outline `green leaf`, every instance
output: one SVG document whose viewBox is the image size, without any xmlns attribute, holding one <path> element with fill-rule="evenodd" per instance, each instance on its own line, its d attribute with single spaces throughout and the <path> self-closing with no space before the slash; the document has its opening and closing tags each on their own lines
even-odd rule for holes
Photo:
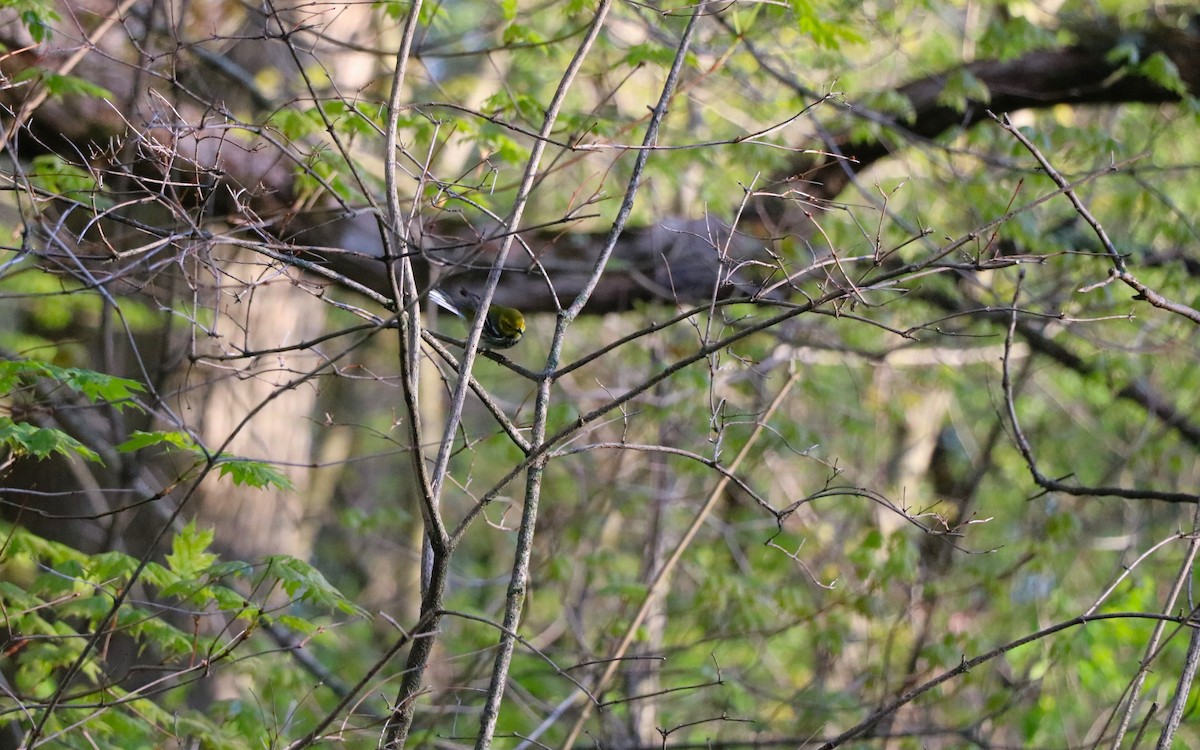
<svg viewBox="0 0 1200 750">
<path fill-rule="evenodd" d="M 0 416 L 0 445 L 6 446 L 16 454 L 33 456 L 40 459 L 44 459 L 55 453 L 67 456 L 78 455 L 89 461 L 102 463 L 99 455 L 66 433 L 56 429 L 38 427 L 28 423 L 19 423 L 6 416 Z"/>
<path fill-rule="evenodd" d="M 473 139 L 489 161 L 495 164 L 503 164 L 514 165 L 522 163 L 528 156 L 528 149 L 508 135 L 506 129 L 489 123 L 481 127 L 477 135 Z"/>
<path fill-rule="evenodd" d="M 165 444 L 203 455 L 199 447 L 191 437 L 185 433 L 177 431 L 135 431 L 127 440 L 117 446 L 117 450 L 124 453 L 134 452 L 150 446 Z"/>
<path fill-rule="evenodd" d="M 360 103 L 351 104 L 340 100 L 321 103 L 321 109 L 334 125 L 337 132 L 366 137 L 374 136 L 383 126 L 378 108 L 372 108 Z"/>
<path fill-rule="evenodd" d="M 49 5 L 36 2 L 25 3 L 19 2 L 6 2 L 5 6 L 14 7 L 28 6 L 20 12 L 21 21 L 26 27 L 34 41 L 40 44 L 49 40 L 53 36 L 49 23 L 61 20 L 61 16 L 52 10 Z"/>
<path fill-rule="evenodd" d="M 1181 77 L 1179 69 L 1171 59 L 1161 52 L 1155 52 L 1140 65 L 1136 66 L 1136 71 L 1156 84 L 1182 97 L 1188 94 L 1188 87 Z"/>
<path fill-rule="evenodd" d="M 289 491 L 294 489 L 290 479 L 278 469 L 269 463 L 223 455 L 218 460 L 220 467 L 220 477 L 230 476 L 236 485 L 246 485 L 260 489 L 272 486 Z"/>
<path fill-rule="evenodd" d="M 97 84 L 77 76 L 59 74 L 48 70 L 36 68 L 28 68 L 15 77 L 17 81 L 39 79 L 51 95 L 58 97 L 73 95 L 109 99 L 113 98 L 111 91 Z"/>
<path fill-rule="evenodd" d="M 818 7 L 816 0 L 789 0 L 799 31 L 810 38 L 820 47 L 827 49 L 838 49 L 843 42 L 862 43 L 865 39 L 845 20 L 832 21 L 826 20 L 834 15 L 828 7 Z"/>
<path fill-rule="evenodd" d="M 1132 41 L 1125 41 L 1113 46 L 1107 53 L 1105 57 L 1107 61 L 1113 64 L 1123 66 L 1127 65 L 1131 66 L 1135 66 L 1140 62 L 1141 56 L 1141 51 L 1139 45 Z"/>
<path fill-rule="evenodd" d="M 27 589 L 7 581 L 0 581 L 0 601 L 4 604 L 5 611 L 13 615 L 18 614 L 23 610 L 31 610 L 44 606 L 43 600 L 30 593 Z"/>
<path fill-rule="evenodd" d="M 283 615 L 277 618 L 278 623 L 297 633 L 308 636 L 317 632 L 321 628 L 309 619 L 290 615 Z"/>
<path fill-rule="evenodd" d="M 268 120 L 269 125 L 276 128 L 289 140 L 300 140 L 308 136 L 323 130 L 324 126 L 319 116 L 319 112 L 314 108 L 301 111 L 289 108 L 277 110 Z"/>
<path fill-rule="evenodd" d="M 1054 32 L 1036 24 L 1022 16 L 1005 16 L 992 19 L 986 28 L 978 43 L 977 52 L 978 59 L 991 58 L 1002 60 L 1009 60 L 1031 51 L 1052 46 L 1056 41 Z"/>
<path fill-rule="evenodd" d="M 161 588 L 166 586 L 178 580 L 178 576 L 167 568 L 155 562 L 152 562 L 147 564 L 142 573 L 141 578 L 148 584 Z"/>
<path fill-rule="evenodd" d="M 191 652 L 194 647 L 193 636 L 167 623 L 160 617 L 156 617 L 147 612 L 125 608 L 123 612 L 135 612 L 140 616 L 127 624 L 128 635 L 137 638 L 144 638 L 167 656 L 187 654 Z"/>
<path fill-rule="evenodd" d="M 624 63 L 635 66 L 648 62 L 661 66 L 667 66 L 671 64 L 675 56 L 675 50 L 656 44 L 645 43 L 632 46 L 625 56 Z"/>
<path fill-rule="evenodd" d="M 351 601 L 328 581 L 320 571 L 299 559 L 286 555 L 274 555 L 267 558 L 270 572 L 277 576 L 289 596 L 311 604 L 332 607 L 349 614 L 364 616 L 365 612 Z"/>
<path fill-rule="evenodd" d="M 207 572 L 209 568 L 219 560 L 218 556 L 208 551 L 214 539 L 213 529 L 199 529 L 194 520 L 186 525 L 172 540 L 172 552 L 166 556 L 166 562 L 169 569 L 177 574 L 183 579 L 195 579 Z"/>
<path fill-rule="evenodd" d="M 961 111 L 966 109 L 969 103 L 974 101 L 986 104 L 990 99 L 990 93 L 981 80 L 965 69 L 960 69 L 949 74 L 937 99 L 938 103 Z"/>
<path fill-rule="evenodd" d="M 100 594 L 72 599 L 61 603 L 58 608 L 58 612 L 63 616 L 73 618 L 80 618 L 92 626 L 101 621 L 111 613 L 113 601 L 112 597 Z"/>
<path fill-rule="evenodd" d="M 138 382 L 85 369 L 73 368 L 63 369 L 48 365 L 51 377 L 80 392 L 93 403 L 101 402 L 122 409 L 131 407 L 142 412 L 141 407 L 133 401 L 134 394 L 144 392 L 144 387 Z"/>
<path fill-rule="evenodd" d="M 87 556 L 67 545 L 42 538 L 21 527 L 0 522 L 0 536 L 6 540 L 4 551 L 6 555 L 23 554 L 57 568 L 64 565 L 74 565 L 80 569 Z"/>
<path fill-rule="evenodd" d="M 120 409 L 131 408 L 141 411 L 141 407 L 132 400 L 136 393 L 144 392 L 144 387 L 136 381 L 81 368 L 64 368 L 43 361 L 28 359 L 0 360 L 0 392 L 7 393 L 12 391 L 22 382 L 31 382 L 39 377 L 55 381 L 76 391 L 93 403 L 102 402 Z"/>
<path fill-rule="evenodd" d="M 137 559 L 120 552 L 112 551 L 91 556 L 88 562 L 87 571 L 88 579 L 96 582 L 103 583 L 113 581 L 124 582 L 130 577 L 139 564 Z"/>
<path fill-rule="evenodd" d="M 518 45 L 524 45 L 537 46 L 544 45 L 546 38 L 534 29 L 526 25 L 517 23 L 512 23 L 505 30 L 503 36 L 503 42 L 505 46 Z M 543 49 L 543 53 L 548 51 Z"/>
<path fill-rule="evenodd" d="M 0 360 L 0 393 L 7 395 L 11 393 L 20 385 L 23 372 L 20 361 Z"/>
</svg>

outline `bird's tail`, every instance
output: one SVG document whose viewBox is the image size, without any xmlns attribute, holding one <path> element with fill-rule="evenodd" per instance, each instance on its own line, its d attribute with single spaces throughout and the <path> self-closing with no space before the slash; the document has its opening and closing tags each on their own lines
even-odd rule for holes
<svg viewBox="0 0 1200 750">
<path fill-rule="evenodd" d="M 460 317 L 466 318 L 466 316 L 462 308 L 453 302 L 448 294 L 443 290 L 439 288 L 434 288 L 429 291 L 429 299 L 439 306 Z"/>
</svg>

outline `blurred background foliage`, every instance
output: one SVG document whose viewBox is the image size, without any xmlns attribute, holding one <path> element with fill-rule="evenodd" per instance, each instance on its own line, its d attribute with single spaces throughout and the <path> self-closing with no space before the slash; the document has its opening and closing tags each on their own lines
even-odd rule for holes
<svg viewBox="0 0 1200 750">
<path fill-rule="evenodd" d="M 1103 225 L 1137 278 L 1169 299 L 1195 306 L 1199 152 L 1194 82 L 1163 57 L 1143 56 L 1138 42 L 1163 27 L 1195 40 L 1200 22 L 1188 9 L 1133 2 L 799 1 L 708 5 L 634 206 L 631 227 L 702 218 L 756 235 L 770 257 L 738 269 L 765 285 L 796 274 L 776 295 L 714 306 L 658 330 L 691 302 L 641 302 L 573 324 L 560 361 L 567 366 L 624 337 L 647 332 L 557 379 L 549 422 L 551 435 L 707 346 L 839 287 L 842 296 L 702 356 L 558 445 L 546 471 L 523 624 L 496 741 L 506 747 L 592 743 L 607 747 L 805 745 L 831 739 L 898 697 L 979 654 L 1086 613 L 1188 614 L 1195 505 L 1040 490 L 1016 447 L 1000 372 L 1011 310 L 1026 324 L 1009 351 L 1019 423 L 1045 475 L 1078 484 L 1194 494 L 1198 482 L 1196 324 L 1145 304 L 1107 276 L 1113 261 L 1068 202 L 1054 184 L 1010 134 L 989 120 L 924 139 L 908 129 L 918 114 L 897 86 L 935 75 L 945 107 L 984 106 L 995 93 L 964 65 L 1080 46 L 1106 48 L 1119 76 L 1140 76 L 1184 95 L 1169 103 L 1061 104 L 1011 115 Z M 402 661 L 369 671 L 417 616 L 421 515 L 413 501 L 413 451 L 399 381 L 399 347 L 377 302 L 288 266 L 277 252 L 285 219 L 313 211 L 360 211 L 383 197 L 385 102 L 407 3 L 256 5 L 216 2 L 141 5 L 4 3 L 10 51 L 21 32 L 60 51 L 108 16 L 121 19 L 92 48 L 127 77 L 83 67 L 64 88 L 54 52 L 8 76 L 0 344 L 6 362 L 45 362 L 135 381 L 142 393 L 87 392 L 55 369 L 12 382 L 2 402 L 7 421 L 62 432 L 101 457 L 96 463 L 69 446 L 46 459 L 27 433 L 6 439 L 1 717 L 16 745 L 42 717 L 48 747 L 287 747 L 335 711 L 325 745 L 367 747 L 376 740 Z M 425 3 L 400 122 L 403 209 L 438 229 L 453 222 L 481 232 L 509 211 L 545 107 L 596 8 L 592 2 Z M 909 702 L 849 745 L 865 747 L 1082 747 L 1109 743 L 1156 622 L 1151 617 L 1090 621 L 1013 649 Z M 523 222 L 571 243 L 612 226 L 640 139 L 692 5 L 618 3 L 571 89 Z M 410 743 L 420 747 L 473 744 L 509 578 L 524 486 L 503 487 L 454 552 L 444 620 Z M 474 400 L 458 433 L 442 507 L 451 528 L 524 457 Z M 230 190 L 179 145 L 186 128 L 212 124 L 254 156 L 271 147 L 286 177 Z M 888 153 L 835 197 L 787 170 L 805 153 L 826 152 L 832 132 Z M 1189 632 L 1172 623 L 1132 715 L 1155 729 L 1174 698 Z M 595 712 L 569 696 L 607 668 L 665 559 L 687 547 Z M 536 383 L 500 362 L 481 358 L 473 373 L 517 427 L 532 421 Z M 805 228 L 768 236 L 738 207 L 768 192 L 808 214 Z M 505 354 L 533 373 L 544 369 L 555 316 L 530 313 L 524 342 Z M 431 354 L 424 396 L 437 416 L 454 374 Z M 918 264 L 968 236 L 940 265 L 870 284 L 885 261 Z M 748 450 L 693 540 L 683 534 L 721 482 L 719 471 Z M 57 87 L 41 110 L 23 115 L 24 88 Z M 116 450 L 137 430 L 161 431 L 146 450 Z M 1175 413 L 1173 422 L 1127 394 L 1150 391 Z M 459 261 L 433 243 L 424 254 L 447 275 Z M 1200 743 L 1189 698 L 1179 744 Z M 461 338 L 462 324 L 430 314 L 430 327 Z M 171 179 L 147 177 L 136 164 L 158 158 Z M 253 432 L 263 421 L 300 446 Z M 156 129 L 173 133 L 175 150 L 151 143 Z M 107 609 L 121 590 L 131 592 L 114 619 Z M 1180 576 L 1185 598 L 1163 607 Z M 70 132 L 55 107 L 84 122 Z M 360 251 L 349 231 L 332 244 Z M 129 124 L 105 131 L 114 110 Z M 337 705 L 361 678 L 357 700 Z"/>
</svg>

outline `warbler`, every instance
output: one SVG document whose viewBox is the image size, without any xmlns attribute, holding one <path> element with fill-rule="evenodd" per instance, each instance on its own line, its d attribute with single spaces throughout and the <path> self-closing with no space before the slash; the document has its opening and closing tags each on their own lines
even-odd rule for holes
<svg viewBox="0 0 1200 750">
<path fill-rule="evenodd" d="M 487 349 L 505 349 L 513 346 L 521 340 L 525 331 L 525 320 L 523 314 L 515 308 L 492 304 L 488 310 L 481 334 L 481 344 Z M 429 298 L 439 306 L 467 320 L 473 320 L 478 312 L 481 300 L 479 296 L 464 289 L 458 291 L 459 301 L 452 300 L 447 292 L 437 287 L 429 291 Z"/>
</svg>

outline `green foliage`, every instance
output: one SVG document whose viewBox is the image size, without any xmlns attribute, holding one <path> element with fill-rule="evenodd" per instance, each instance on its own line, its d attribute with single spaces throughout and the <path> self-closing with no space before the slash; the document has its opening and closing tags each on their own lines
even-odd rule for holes
<svg viewBox="0 0 1200 750">
<path fill-rule="evenodd" d="M 1160 86 L 1182 97 L 1188 96 L 1189 89 L 1186 83 L 1181 78 L 1179 69 L 1171 59 L 1161 52 L 1155 52 L 1144 61 L 1134 67 L 1135 71 Z"/>
<path fill-rule="evenodd" d="M 1138 38 L 1128 38 L 1114 45 L 1107 57 L 1110 62 L 1123 68 L 1122 74 L 1139 76 L 1179 96 L 1187 108 L 1194 113 L 1196 109 L 1196 97 L 1189 89 L 1174 61 L 1161 51 L 1156 51 L 1143 58 L 1143 48 Z"/>
<path fill-rule="evenodd" d="M 61 20 L 61 16 L 55 9 L 53 4 L 44 0 L 5 0 L 0 6 L 11 9 L 16 13 L 34 41 L 40 44 L 49 41 L 52 36 L 52 30 L 55 24 Z"/>
<path fill-rule="evenodd" d="M 12 330 L 0 331 L 0 339 L 9 350 L 23 354 L 35 352 L 41 360 L 64 364 L 79 363 L 81 356 L 77 342 L 61 340 L 73 326 L 83 321 L 94 322 L 104 303 L 94 295 L 82 293 L 81 286 L 36 268 L 23 268 L 0 279 L 0 291 L 15 298 L 4 306 L 4 312 L 11 317 L 27 316 L 33 330 Z"/>
<path fill-rule="evenodd" d="M 247 748 L 246 738 L 265 736 L 264 715 L 243 712 L 233 724 L 193 711 L 168 711 L 153 701 L 108 683 L 103 650 L 84 651 L 88 633 L 105 626 L 134 640 L 140 651 L 154 654 L 162 666 L 186 672 L 201 659 L 211 659 L 214 667 L 227 658 L 230 632 L 206 627 L 203 632 L 179 629 L 164 615 L 172 611 L 194 615 L 189 629 L 204 621 L 242 621 L 247 633 L 252 633 L 257 623 L 271 618 L 235 588 L 253 574 L 255 587 L 281 585 L 293 599 L 308 606 L 306 618 L 280 617 L 283 624 L 306 625 L 312 632 L 330 610 L 361 617 L 362 611 L 333 588 L 315 569 L 293 558 L 274 558 L 258 573 L 253 565 L 224 563 L 210 551 L 213 534 L 190 523 L 174 537 L 164 566 L 149 562 L 140 579 L 157 590 L 153 603 L 129 598 L 114 611 L 115 595 L 130 583 L 141 564 L 137 559 L 114 551 L 90 556 L 3 522 L 0 533 L 5 540 L 0 559 L 10 576 L 34 562 L 44 573 L 18 581 L 0 579 L 0 603 L 6 614 L 6 626 L 13 635 L 9 660 L 16 692 L 45 700 L 56 689 L 62 672 L 82 657 L 84 681 L 72 684 L 73 696 L 46 726 L 49 733 L 83 720 L 92 737 L 108 738 L 124 747 L 161 747 L 164 731 L 175 731 L 178 738 L 203 738 L 206 747 Z M 104 701 L 111 709 L 102 712 L 72 706 Z M 270 668 L 280 679 L 289 669 L 285 663 Z"/>
<path fill-rule="evenodd" d="M 532 27 L 519 23 L 511 23 L 506 27 L 502 39 L 504 46 L 519 45 L 525 45 L 529 46 L 540 47 L 546 42 L 546 38 L 540 33 Z M 543 54 L 547 54 L 544 49 Z"/>
<path fill-rule="evenodd" d="M 174 447 L 194 452 L 200 452 L 200 448 L 191 436 L 178 431 L 134 431 L 127 440 L 117 446 L 118 450 L 124 452 L 132 452 L 153 446 L 166 444 Z"/>
<path fill-rule="evenodd" d="M 356 202 L 364 199 L 353 172 L 331 149 L 318 148 L 310 151 L 305 159 L 297 167 L 296 184 L 301 191 L 308 194 L 320 195 L 330 191 L 335 196 L 349 202 Z"/>
<path fill-rule="evenodd" d="M 135 381 L 86 369 L 61 367 L 47 362 L 30 359 L 0 360 L 0 392 L 8 393 L 36 382 L 40 379 L 45 379 L 66 387 L 82 395 L 91 403 L 102 403 L 122 410 L 130 408 L 141 411 L 141 407 L 134 399 L 138 393 L 144 392 L 142 385 Z"/>
<path fill-rule="evenodd" d="M 671 67 L 677 54 L 676 50 L 652 44 L 639 44 L 631 47 L 621 62 L 631 66 L 640 66 L 646 64 L 651 64 L 657 67 Z M 689 53 L 685 58 L 685 62 L 692 67 L 698 67 L 699 63 L 694 53 Z"/>
<path fill-rule="evenodd" d="M 990 100 L 990 95 L 985 85 L 966 69 L 960 69 L 947 76 L 938 98 L 938 103 L 961 111 L 965 111 L 969 103 L 974 102 L 985 104 Z"/>
<path fill-rule="evenodd" d="M 350 136 L 369 137 L 377 134 L 383 126 L 383 109 L 378 106 L 370 106 L 364 103 L 351 103 L 341 100 L 321 102 L 321 108 L 327 118 L 331 120 L 336 131 Z"/>
<path fill-rule="evenodd" d="M 836 3 L 813 0 L 789 0 L 789 4 L 800 32 L 820 47 L 829 48 L 836 48 L 845 43 L 862 43 L 866 39 L 844 18 L 837 18 L 833 21 L 828 20 L 834 15 L 831 11 L 836 7 Z"/>
<path fill-rule="evenodd" d="M 166 559 L 168 570 L 176 575 L 180 581 L 188 581 L 211 568 L 219 558 L 208 551 L 213 541 L 213 533 L 211 529 L 199 530 L 194 522 L 189 524 L 173 540 L 171 553 L 167 554 Z"/>
<path fill-rule="evenodd" d="M 1054 31 L 1035 23 L 1023 16 L 1001 15 L 997 14 L 992 16 L 978 42 L 977 55 L 982 59 L 1010 60 L 1028 52 L 1049 47 L 1058 42 L 1058 36 Z"/>
<path fill-rule="evenodd" d="M 298 559 L 284 555 L 273 555 L 266 558 L 267 572 L 277 578 L 284 590 L 292 600 L 323 609 L 336 609 L 346 614 L 365 617 L 366 612 L 348 600 L 337 589 L 332 586 L 318 570 Z"/>
<path fill-rule="evenodd" d="M 306 110 L 300 110 L 289 108 L 279 110 L 272 114 L 267 124 L 277 129 L 287 138 L 293 140 L 300 140 L 320 132 L 325 128 L 316 108 L 310 108 Z"/>
<path fill-rule="evenodd" d="M 273 487 L 281 490 L 290 491 L 294 489 L 292 482 L 282 471 L 270 463 L 226 454 L 222 454 L 212 459 L 222 477 L 228 476 L 236 484 L 262 489 Z M 193 454 L 198 463 L 209 460 L 209 453 L 189 435 L 176 431 L 135 431 L 126 441 L 117 446 L 119 451 L 128 453 L 159 445 L 172 446 Z"/>
<path fill-rule="evenodd" d="M 528 149 L 520 144 L 517 140 L 509 136 L 505 128 L 488 124 L 479 127 L 475 141 L 485 158 L 499 165 L 514 166 L 519 164 L 528 157 Z"/>
<path fill-rule="evenodd" d="M 21 83 L 35 80 L 40 82 L 53 97 L 79 96 L 107 99 L 114 97 L 111 91 L 84 78 L 72 75 L 65 75 L 37 68 L 27 68 L 13 78 L 16 82 Z"/>
<path fill-rule="evenodd" d="M 793 2 L 709 6 L 660 134 L 622 242 L 668 217 L 709 220 L 675 231 L 649 257 L 738 221 L 721 273 L 777 284 L 769 296 L 722 304 L 735 287 L 713 284 L 715 307 L 662 330 L 677 285 L 717 269 L 708 253 L 662 268 L 628 256 L 611 259 L 601 302 L 624 310 L 625 295 L 654 290 L 664 303 L 573 322 L 561 363 L 573 363 L 632 333 L 640 337 L 550 382 L 547 427 L 551 435 L 603 413 L 545 453 L 541 485 L 521 485 L 529 456 L 471 396 L 453 437 L 439 507 L 450 530 L 485 505 L 452 554 L 446 614 L 437 628 L 432 692 L 420 695 L 410 746 L 460 737 L 489 673 L 509 585 L 528 592 L 499 730 L 553 747 L 566 742 L 567 722 L 548 722 L 574 689 L 617 667 L 584 731 L 601 744 L 799 743 L 838 732 L 966 659 L 1084 611 L 1157 613 L 1179 570 L 1179 544 L 1143 553 L 1193 521 L 1163 505 L 1039 490 L 1016 446 L 1000 366 L 1007 354 L 1018 422 L 1044 473 L 1070 483 L 1193 491 L 1200 477 L 1193 436 L 1183 431 L 1200 393 L 1193 323 L 1145 304 L 1108 275 L 1112 258 L 1025 147 L 993 123 L 914 138 L 919 112 L 898 84 L 930 76 L 943 83 L 938 104 L 959 110 L 990 100 L 977 60 L 1010 60 L 1074 37 L 1071 22 L 1045 23 L 1028 4 Z M 18 527 L 0 526 L 0 604 L 13 639 L 5 667 L 19 700 L 30 706 L 55 694 L 73 663 L 83 666 L 47 727 L 71 741 L 124 747 L 288 745 L 336 707 L 344 689 L 370 676 L 322 742 L 352 744 L 376 733 L 405 664 L 382 654 L 416 621 L 423 490 L 414 467 L 436 466 L 440 400 L 457 377 L 452 364 L 424 349 L 446 386 L 421 382 L 422 445 L 413 445 L 397 336 L 358 325 L 391 316 L 336 285 L 259 258 L 230 261 L 232 247 L 361 262 L 358 234 L 324 235 L 346 213 L 382 220 L 382 130 L 389 75 L 345 83 L 329 50 L 347 37 L 316 17 L 287 41 L 315 40 L 261 119 L 213 97 L 204 119 L 189 110 L 210 93 L 182 77 L 177 140 L 260 136 L 300 178 L 274 195 L 230 170 L 199 175 L 220 187 L 211 195 L 190 185 L 194 166 L 140 131 L 112 153 L 85 150 L 89 169 L 43 155 L 22 171 L 37 189 L 70 198 L 13 211 L 11 231 L 64 250 L 4 265 L 5 346 L 31 356 L 0 361 L 0 444 L 21 457 L 81 456 L 71 471 L 91 471 L 86 511 L 64 510 L 44 473 L 13 509 L 108 547 L 88 554 Z M 400 209 L 421 253 L 417 290 L 462 271 L 485 275 L 501 229 L 550 101 L 596 3 L 426 3 L 399 113 Z M 689 9 L 617 3 L 564 102 L 504 273 L 542 279 L 566 300 L 587 272 L 586 253 L 607 233 Z M 1200 300 L 1186 249 L 1196 245 L 1195 139 L 1191 97 L 1179 107 L 1063 107 L 1012 114 L 1107 229 L 1136 277 L 1174 300 Z M 1149 621 L 1120 618 L 1053 634 L 948 681 L 908 708 L 939 733 L 967 726 L 995 747 L 1091 743 L 1098 711 L 1118 704 L 1148 640 Z M 227 561 L 217 551 L 277 493 L 242 496 L 223 533 L 188 522 L 143 561 L 113 541 L 190 497 L 187 483 L 211 471 L 241 487 L 294 491 L 275 443 L 253 442 L 256 460 L 210 450 L 250 410 L 262 421 L 284 388 L 312 388 L 321 400 L 293 417 L 324 441 L 296 506 L 265 513 L 266 525 L 317 537 L 311 564 L 290 553 Z M 524 437 L 540 412 L 536 379 L 482 358 L 471 374 Z M 1146 55 L 1132 32 L 1109 61 L 1183 97 L 1187 86 L 1168 56 Z M 384 66 L 411 5 L 382 3 L 352 52 Z M 865 142 L 888 156 L 863 171 L 848 161 L 845 192 L 812 202 L 820 163 Z M 72 416 L 85 409 L 121 454 L 112 468 L 95 465 L 110 446 L 86 445 L 31 415 Z M 528 581 L 509 584 L 524 497 L 541 492 Z M 542 372 L 555 316 L 530 313 L 527 341 L 508 354 L 533 373 Z M 264 343 L 248 310 L 300 326 L 336 307 L 321 334 Z M 103 647 L 85 648 L 94 632 L 126 642 L 153 668 L 146 691 Z M 1155 660 L 1147 699 L 1165 702 L 1184 656 L 1173 642 Z M 689 361 L 701 348 L 828 294 L 838 299 Z M 276 285 L 312 288 L 320 299 L 264 311 L 258 292 Z M 245 689 L 202 714 L 188 709 L 215 676 Z M 90 369 L 93 352 L 145 375 L 147 387 Z M 1102 4 L 1120 20 L 1147 23 L 1143 7 L 1119 0 Z M 48 76 L 51 91 L 91 96 L 108 92 Z M 116 261 L 110 251 L 152 246 L 153 257 Z M 954 435 L 954 461 L 934 463 L 945 433 Z M 222 378 L 236 397 L 207 400 L 206 387 Z M 648 705 L 665 736 L 642 735 Z M 659 590 L 650 584 L 669 559 L 678 562 Z M 1140 388 L 1160 398 L 1153 409 L 1132 400 Z M 123 112 L 133 131 L 152 119 Z M 183 324 L 157 327 L 161 309 Z M 296 654 L 328 671 L 307 673 Z"/>
<path fill-rule="evenodd" d="M 259 489 L 265 489 L 271 487 L 289 491 L 294 489 L 290 479 L 277 468 L 266 462 L 259 461 L 229 456 L 223 456 L 218 459 L 219 472 L 222 477 L 229 476 L 235 484 L 250 486 Z"/>
<path fill-rule="evenodd" d="M 41 459 L 47 458 L 54 454 L 66 456 L 77 455 L 90 461 L 100 462 L 99 455 L 63 431 L 52 428 L 42 428 L 28 423 L 16 422 L 8 416 L 0 416 L 0 443 L 15 455 L 26 455 Z"/>
</svg>

